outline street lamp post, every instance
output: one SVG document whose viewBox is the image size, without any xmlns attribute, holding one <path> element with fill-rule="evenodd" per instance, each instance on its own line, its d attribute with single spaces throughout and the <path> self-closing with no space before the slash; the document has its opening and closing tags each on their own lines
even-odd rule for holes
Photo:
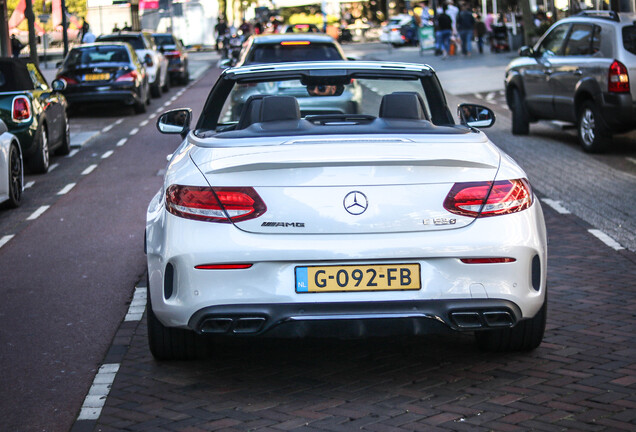
<svg viewBox="0 0 636 432">
<path fill-rule="evenodd" d="M 63 46 L 63 54 L 65 58 L 67 54 L 69 46 L 68 35 L 68 26 L 67 15 L 66 2 L 65 0 L 61 0 L 62 20 L 62 24 Z"/>
</svg>

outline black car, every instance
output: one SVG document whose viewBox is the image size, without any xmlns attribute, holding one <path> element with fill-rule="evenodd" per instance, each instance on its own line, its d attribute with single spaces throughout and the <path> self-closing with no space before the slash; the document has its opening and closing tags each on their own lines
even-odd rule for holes
<svg viewBox="0 0 636 432">
<path fill-rule="evenodd" d="M 170 33 L 156 33 L 152 35 L 156 44 L 165 57 L 167 58 L 169 63 L 168 70 L 172 83 L 179 83 L 183 85 L 187 84 L 189 81 L 188 56 L 185 48 L 180 40 Z"/>
<path fill-rule="evenodd" d="M 0 61 L 0 120 L 4 121 L 9 131 L 16 136 L 20 144 L 24 160 L 33 173 L 44 173 L 48 171 L 50 160 L 50 153 L 53 149 L 58 154 L 62 155 L 70 153 L 70 130 L 67 115 L 67 102 L 63 95 L 49 85 L 36 65 L 32 63 L 25 63 L 21 59 L 3 58 Z"/>
<path fill-rule="evenodd" d="M 340 45 L 329 35 L 312 33 L 302 34 L 294 34 L 286 33 L 270 35 L 251 36 L 245 44 L 237 65 L 241 66 L 265 63 L 274 63 L 308 61 L 339 61 L 347 58 Z"/>
<path fill-rule="evenodd" d="M 619 14 L 609 11 L 586 11 L 581 14 L 563 19 L 552 26 L 534 47 L 523 47 L 520 51 L 521 56 L 510 63 L 506 71 L 506 99 L 512 113 L 512 134 L 529 134 L 529 123 L 544 119 L 576 123 L 579 141 L 585 151 L 596 152 L 605 150 L 610 143 L 612 134 L 626 132 L 636 129 L 636 86 L 630 79 L 636 77 L 636 14 Z"/>
<path fill-rule="evenodd" d="M 58 71 L 56 80 L 62 81 L 66 84 L 63 93 L 71 106 L 99 102 L 115 102 L 132 105 L 137 113 L 142 113 L 146 111 L 146 105 L 150 103 L 149 86 L 146 71 L 131 46 L 126 43 L 94 43 L 80 46 L 72 49 L 69 53 Z"/>
</svg>

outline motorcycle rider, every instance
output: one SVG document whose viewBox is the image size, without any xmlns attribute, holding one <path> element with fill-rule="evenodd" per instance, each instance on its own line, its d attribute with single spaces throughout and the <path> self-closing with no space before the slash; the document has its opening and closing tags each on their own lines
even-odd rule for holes
<svg viewBox="0 0 636 432">
<path fill-rule="evenodd" d="M 216 47 L 215 47 L 217 52 L 220 51 L 223 37 L 224 37 L 228 30 L 228 26 L 225 21 L 223 16 L 220 16 L 217 23 L 214 28 L 215 32 Z"/>
</svg>

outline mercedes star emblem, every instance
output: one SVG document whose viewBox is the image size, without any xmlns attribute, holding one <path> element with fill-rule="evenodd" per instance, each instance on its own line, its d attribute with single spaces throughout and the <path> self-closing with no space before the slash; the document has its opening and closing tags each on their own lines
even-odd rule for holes
<svg viewBox="0 0 636 432">
<path fill-rule="evenodd" d="M 345 210 L 349 213 L 353 215 L 359 215 L 365 212 L 368 206 L 368 201 L 366 196 L 362 192 L 356 191 L 352 191 L 346 195 L 343 202 Z"/>
</svg>

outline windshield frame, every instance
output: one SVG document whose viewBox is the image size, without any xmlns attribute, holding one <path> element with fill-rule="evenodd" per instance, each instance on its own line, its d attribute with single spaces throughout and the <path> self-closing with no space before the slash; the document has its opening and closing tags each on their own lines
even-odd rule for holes
<svg viewBox="0 0 636 432">
<path fill-rule="evenodd" d="M 322 76 L 326 79 L 336 79 L 345 81 L 352 79 L 376 79 L 419 80 L 430 104 L 431 122 L 435 125 L 454 125 L 455 121 L 448 107 L 445 95 L 435 72 L 426 65 L 405 65 L 409 66 L 420 66 L 419 70 L 409 70 L 391 69 L 387 67 L 397 67 L 396 64 L 388 64 L 386 69 L 379 67 L 368 68 L 348 67 L 347 61 L 329 63 L 340 67 L 327 68 L 322 66 L 320 62 L 310 63 L 285 63 L 288 67 L 278 68 L 278 64 L 261 65 L 253 68 L 243 68 L 227 69 L 218 80 L 210 92 L 195 128 L 195 134 L 199 134 L 214 131 L 223 124 L 219 122 L 223 107 L 235 85 L 251 83 L 273 81 L 318 79 Z"/>
</svg>

